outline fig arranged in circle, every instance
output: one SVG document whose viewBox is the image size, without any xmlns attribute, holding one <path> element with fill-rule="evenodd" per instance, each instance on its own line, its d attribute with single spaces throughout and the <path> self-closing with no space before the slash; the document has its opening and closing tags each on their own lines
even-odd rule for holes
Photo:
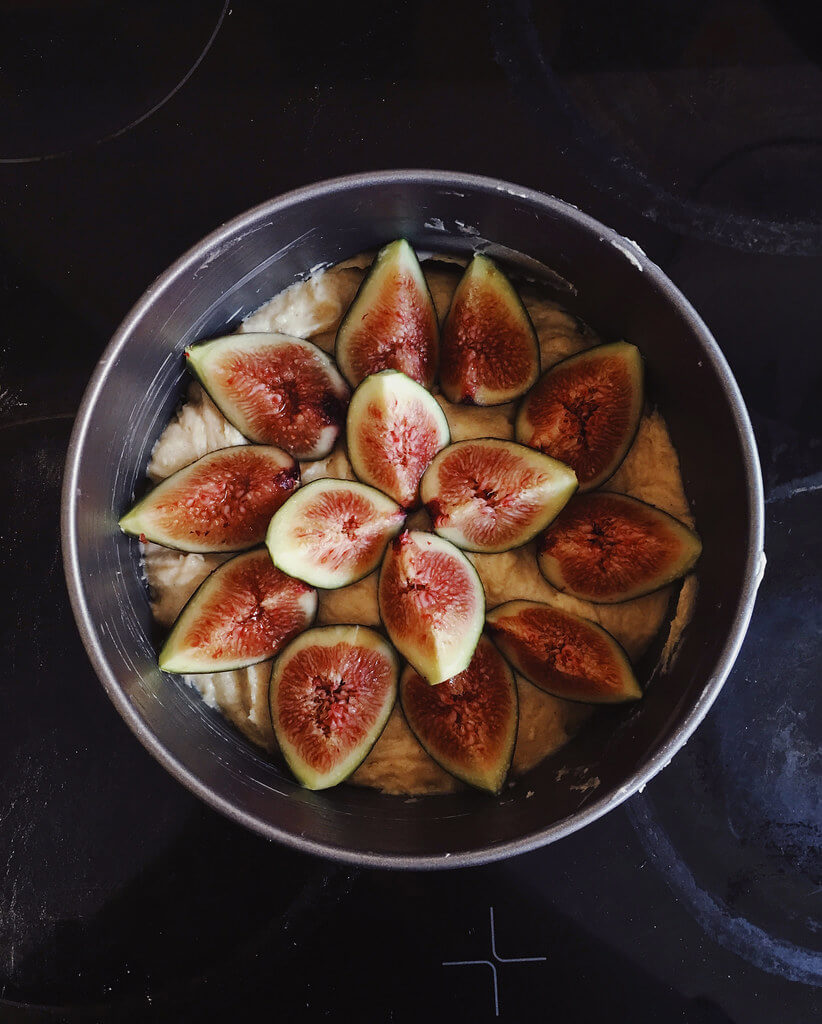
<svg viewBox="0 0 822 1024">
<path fill-rule="evenodd" d="M 588 703 L 616 703 L 639 699 L 642 693 L 625 652 L 612 636 L 593 622 L 540 602 L 516 600 L 498 606 L 487 615 L 487 624 L 495 644 L 516 670 L 537 687 L 557 697 Z"/>
<path fill-rule="evenodd" d="M 356 582 L 377 568 L 389 540 L 397 535 L 405 522 L 405 513 L 394 501 L 375 489 L 360 483 L 334 479 L 320 479 L 307 484 L 295 493 L 272 518 L 266 536 L 266 543 L 273 563 L 288 574 L 323 589 L 336 589 Z"/>
<path fill-rule="evenodd" d="M 450 402 L 487 406 L 507 403 L 525 394 L 538 379 L 540 362 L 538 338 L 527 311 L 515 289 L 503 271 L 487 256 L 476 254 L 466 269 L 458 285 L 442 329 L 440 359 L 440 383 L 443 392 Z"/>
<path fill-rule="evenodd" d="M 501 790 L 511 763 L 517 736 L 518 716 L 518 696 L 513 672 L 487 637 L 482 637 L 468 667 L 456 676 L 432 687 L 410 666 L 405 669 L 400 682 L 400 700 L 408 725 L 426 752 L 445 770 L 467 784 L 496 794 Z"/>
<path fill-rule="evenodd" d="M 288 645 L 273 664 L 269 694 L 269 703 L 274 733 L 289 767 L 302 785 L 313 790 L 329 788 L 343 781 L 362 763 L 383 730 L 395 703 L 399 668 L 396 653 L 378 633 L 366 627 L 354 625 L 335 625 L 308 630 Z"/>
<path fill-rule="evenodd" d="M 630 448 L 639 424 L 643 403 L 643 367 L 641 355 L 636 347 L 623 341 L 592 348 L 563 360 L 544 373 L 522 404 L 516 420 L 516 439 L 522 443 L 540 450 L 570 466 L 577 474 L 580 492 L 593 490 L 614 474 Z"/>
<path fill-rule="evenodd" d="M 279 446 L 296 458 L 309 460 L 322 458 L 329 454 L 338 439 L 351 392 L 329 356 L 311 342 L 281 334 L 248 333 L 233 335 L 188 347 L 185 351 L 188 367 L 201 383 L 225 417 L 246 437 L 253 442 Z"/>
<path fill-rule="evenodd" d="M 695 533 L 672 516 L 646 503 L 625 495 L 605 492 L 598 492 L 578 496 L 570 502 L 540 539 L 538 546 L 538 565 L 545 578 L 560 591 L 596 603 L 616 603 L 626 601 L 659 589 L 684 575 L 693 567 L 701 552 L 701 542 Z"/>
<path fill-rule="evenodd" d="M 159 667 L 166 672 L 190 674 L 219 672 L 243 668 L 270 658 L 289 640 L 313 622 L 317 607 L 317 593 L 313 588 L 286 575 L 274 566 L 265 548 L 257 548 L 229 559 L 208 576 L 194 593 L 180 614 L 159 655 Z"/>
<path fill-rule="evenodd" d="M 405 531 L 388 546 L 381 568 L 378 589 L 380 614 L 391 642 L 428 683 L 439 684 L 463 671 L 469 664 L 482 632 L 485 609 L 484 591 L 478 574 L 464 554 L 446 540 L 431 534 L 417 531 Z"/>
<path fill-rule="evenodd" d="M 275 446 L 238 445 L 209 453 L 165 479 L 119 520 L 123 532 L 172 548 L 188 552 L 238 551 L 260 544 L 264 539 L 270 518 L 300 484 L 300 467 L 291 456 Z"/>
<path fill-rule="evenodd" d="M 420 489 L 422 500 L 431 517 L 437 533 L 463 549 L 489 553 L 508 550 L 526 544 L 551 522 L 576 490 L 577 482 L 574 472 L 566 465 L 538 451 L 513 442 L 489 438 L 459 441 L 439 453 L 425 472 Z"/>
<path fill-rule="evenodd" d="M 435 307 L 416 254 L 408 242 L 400 238 L 381 249 L 338 328 L 335 344 L 335 357 L 343 375 L 353 388 L 368 376 L 384 369 L 394 369 L 429 387 L 434 383 L 437 368 L 439 327 Z"/>
<path fill-rule="evenodd" d="M 398 371 L 386 370 L 367 377 L 358 387 L 352 396 L 347 415 L 347 443 L 349 460 L 358 478 L 384 492 L 406 509 L 417 505 L 420 478 L 435 454 L 450 442 L 450 433 L 446 417 L 436 400 L 425 388 Z"/>
</svg>

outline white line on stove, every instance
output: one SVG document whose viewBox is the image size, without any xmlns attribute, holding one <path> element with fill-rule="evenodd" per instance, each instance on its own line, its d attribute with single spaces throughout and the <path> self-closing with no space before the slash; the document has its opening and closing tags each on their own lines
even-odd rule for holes
<svg viewBox="0 0 822 1024">
<path fill-rule="evenodd" d="M 486 965 L 490 968 L 492 973 L 493 995 L 495 1016 L 500 1016 L 499 1004 L 498 977 L 496 963 L 527 963 L 544 962 L 547 958 L 543 956 L 521 957 L 503 957 L 498 954 L 496 947 L 494 908 L 489 906 L 490 919 L 491 953 L 493 960 L 485 959 L 458 961 L 448 961 L 442 962 L 442 966 L 463 966 Z"/>
</svg>

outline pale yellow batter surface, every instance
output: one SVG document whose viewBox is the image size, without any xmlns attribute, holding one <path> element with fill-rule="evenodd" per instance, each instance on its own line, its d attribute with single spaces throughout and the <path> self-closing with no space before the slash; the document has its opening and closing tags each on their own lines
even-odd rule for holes
<svg viewBox="0 0 822 1024">
<path fill-rule="evenodd" d="M 485 587 L 488 608 L 515 598 L 544 600 L 599 622 L 619 640 L 633 659 L 639 657 L 666 622 L 670 589 L 619 605 L 595 605 L 559 594 L 538 572 L 534 544 L 514 551 L 490 555 L 470 554 Z M 310 339 L 327 351 L 332 352 L 337 325 L 359 286 L 370 257 L 360 257 L 318 274 L 283 291 L 246 320 L 239 331 L 275 331 Z M 648 501 L 692 525 L 676 453 L 661 414 L 652 410 L 643 417 L 638 434 L 622 466 L 606 487 Z M 376 746 L 350 781 L 399 795 L 450 792 L 461 785 L 436 765 L 417 743 L 397 706 Z M 188 398 L 157 442 L 148 470 L 151 480 L 158 481 L 209 451 L 246 441 L 224 418 L 197 383 L 190 384 Z M 548 696 L 518 676 L 520 715 L 513 770 L 522 773 L 565 744 L 592 712 L 589 707 Z M 251 741 L 270 751 L 276 750 L 267 703 L 270 662 L 246 670 L 189 677 L 207 703 L 217 708 Z M 162 625 L 170 626 L 187 599 L 209 572 L 229 556 L 184 554 L 149 543 L 145 547 L 145 571 L 151 589 L 153 614 Z M 594 345 L 599 340 L 588 328 L 536 291 L 526 289 L 521 293 L 540 339 L 542 371 L 560 359 Z M 320 593 L 318 624 L 349 622 L 379 626 L 375 573 L 351 587 Z M 441 396 L 436 396 L 446 414 L 454 441 L 476 437 L 513 438 L 514 404 L 485 409 L 451 405 Z M 459 266 L 435 260 L 424 262 L 425 275 L 442 321 L 460 274 Z M 301 465 L 303 482 L 324 477 L 355 479 L 341 443 L 327 459 Z M 662 657 L 669 660 L 690 617 L 696 584 L 692 577 L 684 584 Z M 424 510 L 409 519 L 410 526 L 429 526 Z"/>
</svg>

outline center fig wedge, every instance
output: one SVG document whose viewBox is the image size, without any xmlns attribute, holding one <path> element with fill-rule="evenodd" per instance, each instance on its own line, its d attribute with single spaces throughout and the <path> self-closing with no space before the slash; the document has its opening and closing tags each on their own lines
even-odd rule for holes
<svg viewBox="0 0 822 1024">
<path fill-rule="evenodd" d="M 334 479 L 320 479 L 307 484 L 295 493 L 272 517 L 266 537 L 266 543 L 273 563 L 290 575 L 323 589 L 335 589 L 352 584 L 376 569 L 390 539 L 397 535 L 405 522 L 405 513 L 394 501 L 375 489 L 360 483 Z"/>
<path fill-rule="evenodd" d="M 367 377 L 354 392 L 349 406 L 347 418 L 347 441 L 349 460 L 358 478 L 386 493 L 406 509 L 417 505 L 420 478 L 435 454 L 450 442 L 450 433 L 446 417 L 433 395 L 416 382 L 398 371 L 386 370 Z"/>
<path fill-rule="evenodd" d="M 392 643 L 416 670 L 431 684 L 438 684 L 462 672 L 470 662 L 482 631 L 485 608 L 484 590 L 476 570 L 463 553 L 447 541 L 432 534 L 415 531 L 405 531 L 388 546 L 381 568 L 378 589 L 380 615 Z"/>
<path fill-rule="evenodd" d="M 492 438 L 481 438 L 458 442 L 441 451 L 433 460 L 423 476 L 420 489 L 422 500 L 431 517 L 436 532 L 462 549 L 492 554 L 524 545 L 549 524 L 566 504 L 577 487 L 576 475 L 568 466 L 540 452 L 516 443 Z"/>
</svg>

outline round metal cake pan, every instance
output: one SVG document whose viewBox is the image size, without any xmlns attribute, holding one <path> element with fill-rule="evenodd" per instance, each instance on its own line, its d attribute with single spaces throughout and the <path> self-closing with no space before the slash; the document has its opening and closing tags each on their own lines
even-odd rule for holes
<svg viewBox="0 0 822 1024">
<path fill-rule="evenodd" d="M 704 717 L 729 673 L 747 628 L 764 564 L 762 480 L 750 419 L 726 360 L 700 317 L 671 281 L 633 243 L 559 199 L 501 181 L 452 172 L 405 170 L 357 175 L 316 184 L 273 199 L 233 219 L 196 245 L 155 281 L 121 323 L 91 378 L 75 422 L 65 469 L 62 514 L 64 562 L 71 602 L 90 659 L 118 711 L 148 750 L 183 784 L 222 813 L 264 835 L 305 851 L 362 865 L 403 868 L 443 868 L 482 863 L 531 850 L 585 826 L 621 803 L 667 764 Z M 155 633 L 135 542 L 122 535 L 116 523 L 143 478 L 152 448 L 184 388 L 183 348 L 191 342 L 233 330 L 246 315 L 311 269 L 374 248 L 400 235 L 422 250 L 469 254 L 482 248 L 520 275 L 537 278 L 571 311 L 583 316 L 606 339 L 626 338 L 639 346 L 646 360 L 649 392 L 665 416 L 680 457 L 683 478 L 704 545 L 693 615 L 670 670 L 660 673 L 647 657 L 638 669 L 650 682 L 644 699 L 633 707 L 601 712 L 573 741 L 495 799 L 470 791 L 409 801 L 350 786 L 319 793 L 302 790 L 281 767 L 250 745 L 184 681 L 162 674 L 156 664 Z"/>
</svg>

